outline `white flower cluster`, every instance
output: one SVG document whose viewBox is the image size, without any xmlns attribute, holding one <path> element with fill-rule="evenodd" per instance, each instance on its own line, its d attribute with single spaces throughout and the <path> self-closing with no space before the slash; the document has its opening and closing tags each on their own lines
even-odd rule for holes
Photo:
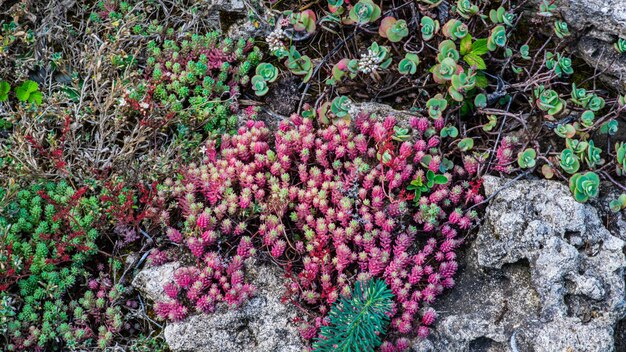
<svg viewBox="0 0 626 352">
<path fill-rule="evenodd" d="M 275 52 L 273 51 L 280 50 L 286 50 L 286 48 L 282 40 L 286 37 L 284 31 L 279 27 L 275 29 L 267 36 L 266 41 L 268 44 L 270 51 Z"/>
<path fill-rule="evenodd" d="M 361 55 L 361 57 L 358 62 L 358 70 L 363 73 L 367 74 L 372 72 L 376 70 L 379 66 L 380 62 L 380 56 L 376 53 L 369 49 L 367 53 Z"/>
</svg>

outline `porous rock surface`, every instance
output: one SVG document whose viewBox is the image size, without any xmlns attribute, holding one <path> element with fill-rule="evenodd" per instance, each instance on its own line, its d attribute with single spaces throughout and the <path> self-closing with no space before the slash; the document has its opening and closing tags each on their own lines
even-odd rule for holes
<svg viewBox="0 0 626 352">
<path fill-rule="evenodd" d="M 624 315 L 624 268 L 626 264 L 623 252 L 624 242 L 606 229 L 592 205 L 576 203 L 566 186 L 552 181 L 521 181 L 513 183 L 493 177 L 485 177 L 485 188 L 488 196 L 501 189 L 493 198 L 486 210 L 485 219 L 475 240 L 461 257 L 461 271 L 457 278 L 457 287 L 435 304 L 439 317 L 433 332 L 427 340 L 414 342 L 413 351 L 438 351 L 543 352 L 566 351 L 605 352 L 615 351 L 614 330 L 617 323 Z"/>
<path fill-rule="evenodd" d="M 626 54 L 620 54 L 612 47 L 619 37 L 626 39 L 626 0 L 559 0 L 557 10 L 568 25 L 576 41 L 575 45 L 578 55 L 592 67 L 596 68 L 596 72 L 602 73 L 601 78 L 610 86 L 623 92 L 626 92 Z M 532 0 L 533 6 L 537 9 L 542 0 Z"/>
<path fill-rule="evenodd" d="M 284 291 L 283 281 L 276 269 L 265 265 L 252 264 L 246 266 L 246 277 L 257 289 L 255 296 L 247 301 L 239 309 L 230 309 L 224 304 L 219 305 L 214 314 L 205 314 L 193 315 L 181 322 L 167 323 L 164 332 L 165 339 L 171 350 L 177 352 L 239 352 L 243 351 L 260 352 L 299 352 L 304 349 L 297 327 L 292 321 L 298 314 L 295 308 L 287 303 L 282 303 L 281 298 Z M 145 269 L 139 273 L 133 282 L 134 286 L 152 300 L 163 298 L 163 285 L 173 279 L 173 271 L 181 264 L 176 262 Z"/>
</svg>

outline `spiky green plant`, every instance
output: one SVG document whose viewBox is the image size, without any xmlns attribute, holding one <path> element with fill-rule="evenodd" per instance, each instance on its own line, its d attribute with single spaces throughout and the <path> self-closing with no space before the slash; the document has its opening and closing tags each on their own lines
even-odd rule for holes
<svg viewBox="0 0 626 352">
<path fill-rule="evenodd" d="M 356 282 L 352 297 L 342 297 L 332 306 L 329 316 L 330 324 L 321 328 L 320 336 L 313 345 L 315 351 L 325 352 L 332 351 L 354 352 L 359 351 L 373 351 L 382 344 L 380 337 L 384 335 L 390 320 L 389 315 L 392 309 L 393 295 L 383 280 L 370 280 L 364 291 L 361 286 L 361 282 Z"/>
</svg>

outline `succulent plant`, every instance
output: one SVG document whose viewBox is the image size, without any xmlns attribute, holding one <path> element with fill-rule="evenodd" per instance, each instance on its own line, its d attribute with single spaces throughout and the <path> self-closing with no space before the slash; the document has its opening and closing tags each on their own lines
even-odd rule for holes
<svg viewBox="0 0 626 352">
<path fill-rule="evenodd" d="M 491 30 L 490 35 L 487 42 L 487 47 L 489 51 L 493 51 L 500 47 L 505 47 L 507 42 L 507 37 L 505 27 L 501 25 L 498 25 Z"/>
<path fill-rule="evenodd" d="M 285 62 L 285 66 L 289 69 L 289 71 L 296 75 L 304 76 L 302 81 L 307 82 L 310 78 L 313 70 L 313 66 L 310 57 L 301 54 L 296 50 L 295 46 L 292 46 L 289 51 L 288 57 Z"/>
<path fill-rule="evenodd" d="M 473 70 L 469 69 L 468 72 L 462 72 L 456 75 L 452 76 L 451 81 L 451 85 L 448 90 L 451 97 L 458 102 L 462 102 L 464 99 L 464 94 L 474 88 L 476 84 L 475 73 Z"/>
<path fill-rule="evenodd" d="M 574 174 L 578 171 L 580 167 L 580 163 L 579 159 L 574 152 L 570 149 L 565 149 L 561 152 L 560 159 L 560 165 L 562 169 L 566 172 L 570 174 Z"/>
<path fill-rule="evenodd" d="M 604 108 L 605 104 L 605 100 L 597 95 L 593 94 L 595 95 L 592 95 L 586 107 L 590 110 L 594 112 L 596 112 Z"/>
<path fill-rule="evenodd" d="M 311 10 L 307 10 L 297 13 L 292 13 L 289 18 L 290 22 L 293 26 L 294 30 L 299 31 L 305 31 L 308 33 L 314 33 L 316 29 L 316 20 L 317 20 L 315 12 Z"/>
<path fill-rule="evenodd" d="M 472 138 L 468 137 L 460 140 L 458 146 L 461 151 L 464 152 L 468 151 L 472 149 L 474 145 L 474 141 Z"/>
<path fill-rule="evenodd" d="M 406 53 L 404 58 L 399 62 L 398 67 L 398 71 L 402 74 L 415 74 L 417 70 L 417 66 L 418 66 L 420 62 L 419 58 L 417 54 L 411 53 Z"/>
<path fill-rule="evenodd" d="M 503 7 L 499 7 L 498 9 L 494 9 L 490 10 L 489 15 L 490 20 L 495 24 L 505 24 L 508 26 L 513 26 L 513 22 L 515 18 L 515 15 L 511 13 L 506 12 L 506 9 Z"/>
<path fill-rule="evenodd" d="M 535 149 L 531 148 L 527 148 L 527 149 L 519 153 L 518 154 L 518 165 L 522 168 L 532 168 L 535 166 L 537 153 L 536 153 Z"/>
<path fill-rule="evenodd" d="M 428 5 L 429 8 L 433 8 L 438 6 L 444 1 L 442 0 L 418 0 L 418 1 L 427 5 Z"/>
<path fill-rule="evenodd" d="M 595 116 L 594 112 L 590 110 L 587 110 L 582 113 L 580 117 L 581 123 L 584 127 L 592 127 L 594 124 L 595 120 Z"/>
<path fill-rule="evenodd" d="M 527 60 L 531 59 L 530 58 L 529 53 L 529 49 L 530 49 L 528 45 L 522 45 L 519 50 L 521 58 Z"/>
<path fill-rule="evenodd" d="M 557 37 L 561 38 L 561 39 L 571 34 L 568 27 L 567 23 L 565 21 L 557 20 L 556 20 L 554 24 L 554 31 Z"/>
<path fill-rule="evenodd" d="M 617 170 L 617 174 L 622 176 L 626 176 L 626 143 L 622 142 L 618 142 L 620 143 L 616 143 L 615 148 L 616 154 Z"/>
<path fill-rule="evenodd" d="M 462 17 L 466 19 L 468 19 L 479 12 L 479 7 L 471 2 L 470 0 L 458 0 L 456 6 L 456 12 Z"/>
<path fill-rule="evenodd" d="M 612 211 L 616 213 L 624 209 L 626 209 L 626 194 L 622 194 L 615 199 L 609 202 L 609 207 Z"/>
<path fill-rule="evenodd" d="M 331 110 L 334 115 L 340 118 L 345 117 L 349 115 L 349 111 L 352 105 L 351 100 L 346 96 L 339 96 L 334 98 L 331 105 Z"/>
<path fill-rule="evenodd" d="M 381 10 L 379 6 L 375 4 L 372 0 L 359 0 L 351 9 L 349 13 L 349 19 L 354 22 L 360 25 L 375 22 L 381 15 Z"/>
<path fill-rule="evenodd" d="M 581 106 L 582 107 L 586 107 L 593 96 L 593 95 L 588 93 L 585 88 L 577 88 L 576 84 L 574 83 L 572 84 L 571 97 L 571 101 L 577 105 Z"/>
<path fill-rule="evenodd" d="M 591 140 L 588 143 L 587 151 L 586 153 L 585 160 L 589 168 L 594 168 L 598 165 L 600 165 L 604 163 L 604 161 L 601 157 L 601 149 L 597 147 L 596 148 L 594 142 L 595 141 Z"/>
<path fill-rule="evenodd" d="M 536 99 L 537 106 L 543 111 L 544 111 L 549 115 L 556 115 L 564 109 L 566 104 L 564 100 L 560 98 L 558 93 L 551 89 L 547 89 L 543 86 L 539 86 L 534 90 L 534 94 Z"/>
<path fill-rule="evenodd" d="M 275 66 L 270 63 L 260 63 L 256 68 L 256 74 L 261 76 L 266 81 L 270 83 L 274 82 L 277 79 L 278 75 L 278 70 Z"/>
<path fill-rule="evenodd" d="M 619 125 L 617 121 L 613 119 L 605 122 L 600 126 L 600 128 L 599 132 L 603 134 L 614 135 L 618 132 Z"/>
<path fill-rule="evenodd" d="M 560 137 L 565 138 L 572 138 L 576 133 L 576 128 L 571 124 L 558 124 L 554 129 L 555 134 Z"/>
<path fill-rule="evenodd" d="M 433 71 L 433 76 L 434 80 L 438 83 L 442 83 L 447 81 L 451 81 L 454 76 L 458 73 L 461 68 L 452 58 L 445 58 L 438 64 L 434 66 Z"/>
<path fill-rule="evenodd" d="M 430 17 L 426 16 L 422 16 L 421 21 L 420 20 L 422 37 L 424 41 L 428 41 L 432 39 L 437 32 L 439 31 L 440 25 L 438 20 L 434 20 Z"/>
<path fill-rule="evenodd" d="M 573 68 L 571 67 L 572 63 L 570 58 L 564 56 L 560 53 L 554 54 L 549 51 L 546 55 L 546 67 L 551 70 L 553 70 L 558 77 L 562 77 L 563 74 L 570 75 L 574 72 Z"/>
<path fill-rule="evenodd" d="M 379 27 L 379 34 L 381 37 L 389 39 L 392 42 L 399 42 L 409 34 L 407 24 L 405 20 L 398 20 L 391 16 L 383 18 Z"/>
<path fill-rule="evenodd" d="M 600 178 L 595 172 L 589 171 L 588 172 L 575 174 L 570 178 L 569 182 L 570 190 L 576 201 L 583 203 L 587 201 L 590 198 L 594 198 L 598 196 L 599 190 Z"/>
<path fill-rule="evenodd" d="M 454 41 L 455 40 L 464 38 L 468 33 L 468 28 L 466 24 L 459 20 L 455 19 L 451 19 L 445 23 L 441 30 L 444 35 Z"/>
<path fill-rule="evenodd" d="M 262 96 L 266 94 L 269 90 L 269 88 L 266 81 L 263 76 L 259 75 L 254 75 L 251 80 L 252 88 L 257 96 Z"/>
<path fill-rule="evenodd" d="M 436 96 L 428 100 L 426 106 L 428 110 L 429 116 L 433 119 L 437 119 L 441 117 L 443 112 L 447 107 L 447 102 L 440 93 L 436 95 Z"/>
</svg>

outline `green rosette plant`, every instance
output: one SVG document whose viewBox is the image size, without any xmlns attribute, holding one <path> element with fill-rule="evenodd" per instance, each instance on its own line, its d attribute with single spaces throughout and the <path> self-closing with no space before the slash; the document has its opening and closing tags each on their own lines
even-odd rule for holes
<svg viewBox="0 0 626 352">
<path fill-rule="evenodd" d="M 589 171 L 589 172 L 575 174 L 570 178 L 569 183 L 570 190 L 576 201 L 583 203 L 590 199 L 598 196 L 599 190 L 600 179 L 598 175 L 594 172 Z"/>
<path fill-rule="evenodd" d="M 381 16 L 381 10 L 379 6 L 375 4 L 372 0 L 360 0 L 352 7 L 349 13 L 349 20 L 354 23 L 361 25 L 374 22 Z"/>
</svg>

